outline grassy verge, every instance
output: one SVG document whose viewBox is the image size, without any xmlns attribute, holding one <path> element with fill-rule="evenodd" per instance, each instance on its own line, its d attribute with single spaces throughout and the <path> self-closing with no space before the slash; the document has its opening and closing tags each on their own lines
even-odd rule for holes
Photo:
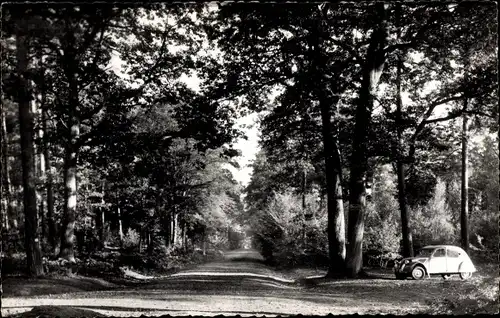
<svg viewBox="0 0 500 318">
<path fill-rule="evenodd" d="M 24 273 L 25 263 L 25 254 L 15 254 L 3 260 L 2 276 L 3 280 L 4 297 L 31 296 L 77 292 L 118 289 L 137 286 L 145 283 L 150 279 L 175 273 L 179 271 L 192 268 L 202 263 L 220 259 L 222 254 L 213 252 L 204 256 L 197 252 L 183 253 L 175 253 L 171 255 L 147 255 L 143 253 L 110 251 L 94 253 L 83 259 L 79 259 L 76 264 L 65 264 L 57 260 L 45 260 L 44 264 L 46 273 L 43 277 L 35 278 L 26 277 Z"/>
</svg>

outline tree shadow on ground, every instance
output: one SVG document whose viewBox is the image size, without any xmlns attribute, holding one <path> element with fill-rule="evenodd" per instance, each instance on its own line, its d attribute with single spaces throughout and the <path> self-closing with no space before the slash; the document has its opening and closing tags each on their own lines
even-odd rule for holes
<svg viewBox="0 0 500 318">
<path fill-rule="evenodd" d="M 72 307 L 70 306 L 36 306 L 30 311 L 25 312 L 12 315 L 9 317 L 16 318 L 27 318 L 50 317 L 70 318 L 75 317 L 107 317 L 107 316 L 91 310 Z M 12 307 L 15 308 L 23 308 L 21 307 Z"/>
<path fill-rule="evenodd" d="M 3 297 L 32 296 L 36 296 L 50 294 L 60 294 L 91 291 L 116 290 L 141 286 L 148 283 L 143 281 L 133 281 L 129 280 L 125 284 L 123 279 L 117 284 L 104 279 L 79 276 L 55 277 L 46 277 L 34 279 L 24 276 L 16 276 L 3 279 Z"/>
<path fill-rule="evenodd" d="M 35 306 L 32 310 L 8 316 L 14 318 L 57 317 L 63 318 L 84 317 L 107 317 L 109 316 L 98 312 L 101 311 L 118 312 L 140 313 L 145 314 L 156 313 L 169 314 L 167 313 L 191 312 L 213 314 L 223 315 L 242 314 L 267 315 L 284 316 L 290 313 L 262 311 L 246 311 L 238 310 L 237 312 L 233 311 L 219 311 L 215 312 L 208 310 L 189 310 L 175 309 L 159 308 L 137 307 L 113 306 L 77 305 L 79 306 L 61 306 Z M 31 306 L 20 306 L 16 307 L 11 307 L 11 309 L 19 309 L 28 308 Z"/>
<path fill-rule="evenodd" d="M 238 262 L 255 263 L 265 265 L 269 264 L 263 259 L 257 259 L 249 257 L 240 257 L 242 258 L 237 258 L 229 260 L 232 262 Z"/>
</svg>

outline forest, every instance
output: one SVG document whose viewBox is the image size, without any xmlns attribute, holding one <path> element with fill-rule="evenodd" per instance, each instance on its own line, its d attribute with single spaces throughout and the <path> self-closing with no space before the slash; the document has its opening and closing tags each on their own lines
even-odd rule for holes
<svg viewBox="0 0 500 318">
<path fill-rule="evenodd" d="M 2 278 L 18 272 L 31 277 L 59 274 L 118 275 L 124 266 L 145 274 L 165 273 L 193 263 L 217 259 L 226 251 L 250 246 L 261 253 L 266 263 L 277 268 L 324 267 L 329 278 L 362 278 L 366 266 L 384 266 L 399 258 L 412 256 L 421 247 L 434 244 L 460 245 L 476 263 L 498 263 L 499 191 L 498 38 L 497 6 L 493 2 L 471 3 L 275 3 L 203 2 L 129 5 L 93 4 L 11 4 L 2 6 L 1 212 Z M 240 169 L 241 150 L 234 147 L 236 141 L 247 136 L 237 121 L 248 114 L 258 114 L 259 144 L 248 185 L 237 181 L 230 169 Z"/>
</svg>

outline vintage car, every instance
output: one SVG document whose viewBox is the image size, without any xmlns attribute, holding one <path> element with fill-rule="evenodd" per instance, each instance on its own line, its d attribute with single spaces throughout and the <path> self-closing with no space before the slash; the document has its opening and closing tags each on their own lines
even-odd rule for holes
<svg viewBox="0 0 500 318">
<path fill-rule="evenodd" d="M 426 246 L 419 250 L 415 257 L 405 258 L 395 263 L 394 267 L 394 271 L 397 279 L 404 279 L 411 276 L 415 280 L 422 279 L 431 275 L 441 275 L 444 279 L 448 279 L 455 274 L 459 275 L 461 279 L 465 280 L 471 277 L 473 272 L 476 272 L 476 269 L 466 252 L 460 247 L 448 245 L 435 245 L 431 246 Z"/>
</svg>

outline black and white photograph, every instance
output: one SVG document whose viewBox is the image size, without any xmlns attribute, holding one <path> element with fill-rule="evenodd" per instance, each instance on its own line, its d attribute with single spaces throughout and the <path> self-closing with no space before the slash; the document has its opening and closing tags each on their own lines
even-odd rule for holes
<svg viewBox="0 0 500 318">
<path fill-rule="evenodd" d="M 494 1 L 323 2 L 319 1 L 81 2 L 33 2 L 6 2 L 1 5 L 1 182 L 0 317 L 121 317 L 206 316 L 277 317 L 343 315 L 466 315 L 499 313 L 499 204 L 500 200 L 498 46 L 498 3 Z"/>
</svg>

